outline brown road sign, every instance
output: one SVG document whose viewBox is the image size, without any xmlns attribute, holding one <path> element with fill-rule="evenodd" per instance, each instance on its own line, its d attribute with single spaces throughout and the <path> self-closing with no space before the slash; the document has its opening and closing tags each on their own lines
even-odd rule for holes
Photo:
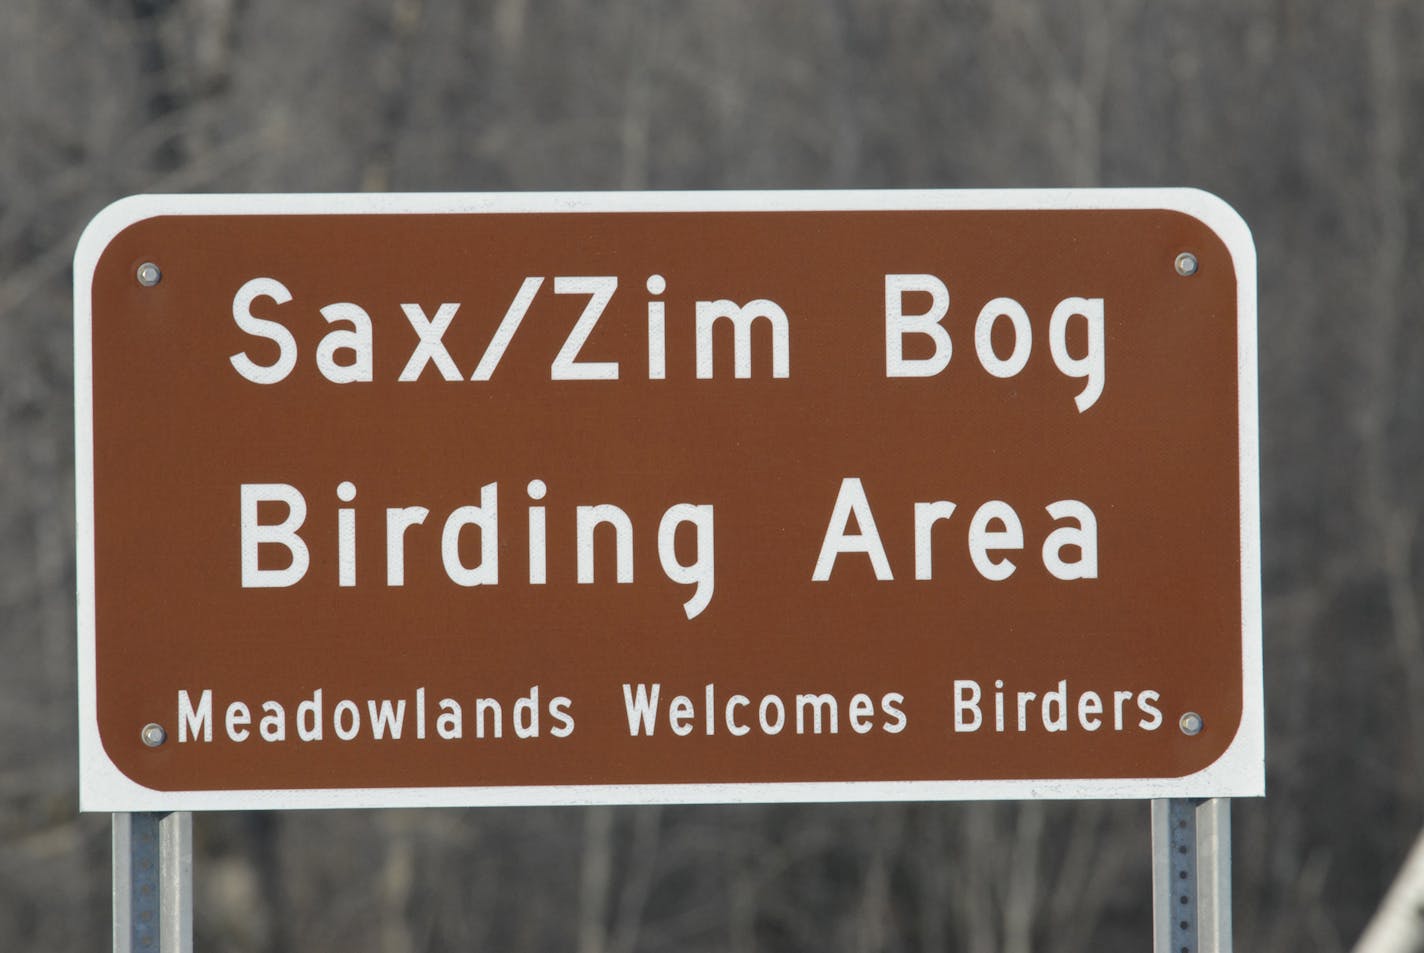
<svg viewBox="0 0 1424 953">
<path fill-rule="evenodd" d="M 100 214 L 82 239 L 75 265 L 82 794 L 86 810 L 542 803 L 1259 795 L 1263 788 L 1257 509 L 1254 252 L 1246 225 L 1217 198 L 1187 189 L 1122 191 L 160 197 L 129 198 Z"/>
</svg>

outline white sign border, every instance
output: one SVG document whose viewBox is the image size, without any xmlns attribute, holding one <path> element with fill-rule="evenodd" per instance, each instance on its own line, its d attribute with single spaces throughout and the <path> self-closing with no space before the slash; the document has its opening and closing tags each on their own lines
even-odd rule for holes
<svg viewBox="0 0 1424 953">
<path fill-rule="evenodd" d="M 80 811 L 135 811 L 652 804 L 1049 799 L 1116 799 L 1261 796 L 1265 793 L 1260 564 L 1256 256 L 1250 229 L 1234 209 L 1213 194 L 1193 189 L 1131 189 L 482 193 L 190 195 L 139 195 L 117 201 L 98 214 L 80 237 L 74 261 L 74 351 Z M 670 784 L 371 788 L 165 792 L 139 785 L 123 774 L 106 754 L 98 734 L 96 670 L 91 322 L 93 274 L 103 250 L 125 228 L 150 217 L 181 215 L 241 215 L 646 212 L 1109 210 L 1156 209 L 1180 212 L 1200 220 L 1222 240 L 1231 254 L 1237 279 L 1243 709 L 1239 729 L 1227 750 L 1204 770 L 1179 778 L 1080 778 L 1041 780 Z"/>
</svg>

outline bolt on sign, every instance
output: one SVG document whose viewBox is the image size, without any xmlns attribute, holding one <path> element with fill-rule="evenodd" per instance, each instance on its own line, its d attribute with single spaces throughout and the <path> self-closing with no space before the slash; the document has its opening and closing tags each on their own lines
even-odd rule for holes
<svg viewBox="0 0 1424 953">
<path fill-rule="evenodd" d="M 75 271 L 82 801 L 87 810 L 732 801 L 1235 796 L 1263 793 L 1254 248 L 1244 222 L 1216 197 L 1190 190 L 136 197 L 105 209 L 81 239 Z"/>
</svg>

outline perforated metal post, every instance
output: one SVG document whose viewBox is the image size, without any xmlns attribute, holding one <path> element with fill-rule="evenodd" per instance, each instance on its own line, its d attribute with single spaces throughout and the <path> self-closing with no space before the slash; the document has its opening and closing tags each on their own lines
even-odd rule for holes
<svg viewBox="0 0 1424 953">
<path fill-rule="evenodd" d="M 192 815 L 187 812 L 163 813 L 113 813 L 113 953 L 192 953 Z"/>
<path fill-rule="evenodd" d="M 1231 924 L 1230 819 L 1228 798 L 1208 799 L 1156 799 L 1152 803 L 1154 953 L 1232 953 Z"/>
</svg>

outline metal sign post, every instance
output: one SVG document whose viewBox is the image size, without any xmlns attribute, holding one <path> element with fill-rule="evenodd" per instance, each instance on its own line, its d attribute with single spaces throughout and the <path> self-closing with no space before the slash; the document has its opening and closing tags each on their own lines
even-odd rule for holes
<svg viewBox="0 0 1424 953">
<path fill-rule="evenodd" d="M 1152 812 L 1154 953 L 1231 953 L 1230 799 L 1181 799 L 1153 799 Z"/>
<path fill-rule="evenodd" d="M 190 812 L 148 813 L 113 813 L 113 953 L 191 953 L 193 929 L 192 876 L 192 816 Z"/>
<path fill-rule="evenodd" d="M 1154 953 L 1231 953 L 1230 799 L 1154 799 L 1152 805 Z M 193 917 L 192 886 L 192 816 L 190 812 L 150 813 L 113 813 L 113 953 L 192 953 Z"/>
</svg>

